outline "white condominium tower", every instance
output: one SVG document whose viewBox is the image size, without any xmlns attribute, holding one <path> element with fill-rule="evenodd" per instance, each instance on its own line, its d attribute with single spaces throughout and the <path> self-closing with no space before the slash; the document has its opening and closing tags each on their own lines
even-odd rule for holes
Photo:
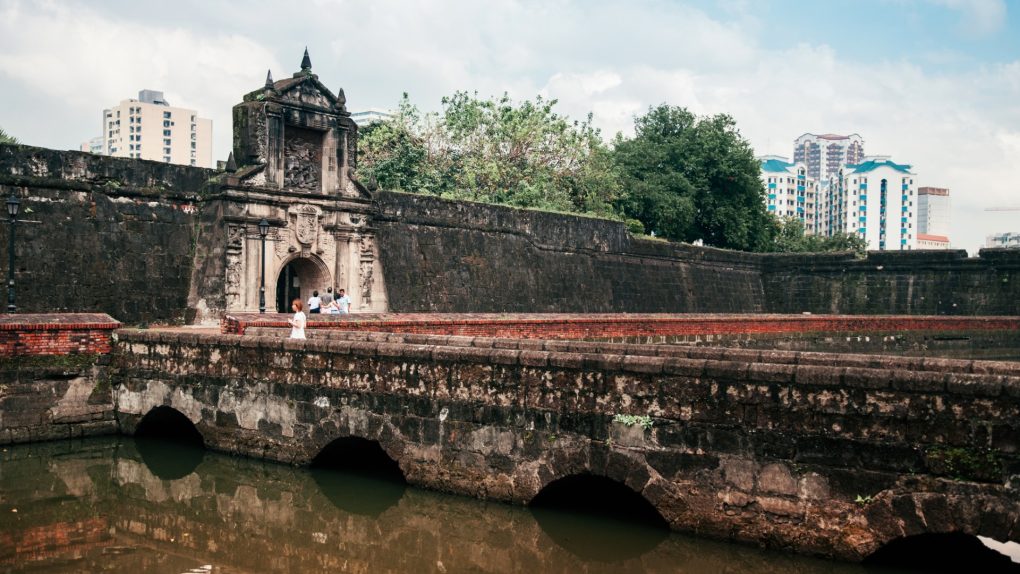
<svg viewBox="0 0 1020 574">
<path fill-rule="evenodd" d="M 198 117 L 196 110 L 169 106 L 161 91 L 141 90 L 138 99 L 125 100 L 115 107 L 103 111 L 103 135 L 102 154 L 118 157 L 128 157 L 209 168 L 213 167 L 212 156 L 212 120 Z"/>
<path fill-rule="evenodd" d="M 806 175 L 806 166 L 802 163 L 790 163 L 786 157 L 772 155 L 761 156 L 761 177 L 767 193 L 766 203 L 769 213 L 779 218 L 793 217 L 799 219 L 804 225 L 805 234 L 812 235 L 821 233 L 819 226 L 820 220 L 817 216 L 817 204 L 819 197 L 817 180 Z"/>
<path fill-rule="evenodd" d="M 856 133 L 848 136 L 832 134 L 813 134 L 807 133 L 795 139 L 793 162 L 806 164 L 807 170 L 807 176 L 817 180 L 826 182 L 838 177 L 839 169 L 844 166 L 861 162 L 864 156 L 864 139 Z"/>
<path fill-rule="evenodd" d="M 936 235 L 949 236 L 950 218 L 950 197 L 949 190 L 945 188 L 927 187 L 919 187 L 917 191 L 918 197 L 917 221 L 919 233 Z"/>
<path fill-rule="evenodd" d="M 831 181 L 826 191 L 824 219 L 828 230 L 825 234 L 829 235 L 840 232 L 855 233 L 866 239 L 869 250 L 911 250 L 917 248 L 917 198 L 914 180 L 916 175 L 910 170 L 911 166 L 893 162 L 888 156 L 868 156 L 860 163 L 847 166 L 840 171 L 839 177 Z"/>
</svg>

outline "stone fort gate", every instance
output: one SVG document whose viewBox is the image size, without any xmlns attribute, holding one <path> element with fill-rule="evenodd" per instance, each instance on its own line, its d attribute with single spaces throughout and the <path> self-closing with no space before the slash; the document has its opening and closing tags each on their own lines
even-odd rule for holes
<svg viewBox="0 0 1020 574">
<path fill-rule="evenodd" d="M 387 303 L 372 220 L 373 204 L 369 191 L 356 179 L 357 127 L 346 108 L 343 89 L 334 95 L 312 72 L 310 60 L 306 50 L 299 73 L 274 83 L 270 72 L 263 88 L 250 92 L 233 108 L 234 142 L 232 157 L 218 195 L 208 201 L 215 206 L 204 213 L 202 234 L 208 239 L 207 260 L 196 265 L 191 298 L 197 309 L 208 309 L 207 320 L 217 307 L 229 311 L 258 311 L 262 245 L 258 224 L 264 218 L 270 223 L 265 252 L 266 311 L 289 311 L 289 301 L 296 297 L 307 300 L 315 289 L 323 293 L 328 286 L 345 289 L 352 298 L 355 311 L 387 311 Z M 223 277 L 222 283 L 206 278 Z"/>
</svg>

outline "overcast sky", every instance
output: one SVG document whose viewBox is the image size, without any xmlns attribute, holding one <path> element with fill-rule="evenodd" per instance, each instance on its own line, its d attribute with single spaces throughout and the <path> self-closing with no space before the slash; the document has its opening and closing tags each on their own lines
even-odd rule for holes
<svg viewBox="0 0 1020 574">
<path fill-rule="evenodd" d="M 172 105 L 194 108 L 214 122 L 214 158 L 224 160 L 231 146 L 230 109 L 244 93 L 262 86 L 267 68 L 279 79 L 298 71 L 303 49 L 308 45 L 315 74 L 331 89 L 344 87 L 350 109 L 393 108 L 404 91 L 423 109 L 438 109 L 440 98 L 459 89 L 528 99 L 538 94 L 559 99 L 558 111 L 581 120 L 589 111 L 607 138 L 619 131 L 631 133 L 634 115 L 662 102 L 686 107 L 699 114 L 730 113 L 759 154 L 792 155 L 792 140 L 804 133 L 860 133 L 868 154 L 882 154 L 912 165 L 920 185 L 951 188 L 953 246 L 975 251 L 992 231 L 1020 231 L 1020 211 L 984 211 L 991 206 L 1020 206 L 1020 2 L 997 0 L 802 0 L 658 1 L 558 0 L 486 2 L 481 0 L 391 1 L 232 2 L 197 0 L 152 3 L 135 0 L 101 2 L 0 0 L 0 127 L 28 144 L 67 150 L 100 133 L 101 111 L 145 88 L 164 91 Z"/>
</svg>

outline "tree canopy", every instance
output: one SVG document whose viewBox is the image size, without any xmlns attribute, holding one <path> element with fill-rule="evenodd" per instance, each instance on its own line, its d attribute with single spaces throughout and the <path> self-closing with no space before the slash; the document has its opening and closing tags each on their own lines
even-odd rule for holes
<svg viewBox="0 0 1020 574">
<path fill-rule="evenodd" d="M 395 118 L 366 128 L 361 139 L 361 169 L 384 188 L 437 194 L 445 197 L 561 211 L 611 215 L 621 189 L 609 148 L 592 125 L 590 115 L 584 122 L 570 121 L 553 111 L 557 100 L 534 99 L 515 103 L 505 94 L 500 98 L 481 99 L 475 94 L 458 92 L 442 100 L 443 112 L 436 114 L 422 114 L 404 95 Z"/>
<path fill-rule="evenodd" d="M 698 117 L 684 108 L 662 104 L 635 119 L 635 137 L 628 140 L 618 135 L 615 141 L 615 161 L 621 173 L 626 194 L 617 202 L 625 215 L 641 221 L 648 230 L 669 239 L 690 242 L 700 240 L 711 246 L 752 251 L 767 251 L 772 246 L 777 226 L 765 207 L 763 186 L 759 177 L 760 166 L 749 143 L 741 136 L 732 118 L 724 114 L 708 117 Z"/>
<path fill-rule="evenodd" d="M 635 137 L 616 136 L 611 147 L 602 140 L 589 115 L 583 122 L 572 121 L 555 112 L 556 101 L 542 98 L 515 102 L 507 96 L 486 99 L 461 91 L 443 99 L 441 113 L 422 113 L 405 94 L 393 119 L 364 127 L 360 140 L 360 169 L 365 179 L 374 178 L 382 188 L 468 200 L 624 219 L 632 233 L 649 232 L 668 239 L 748 251 L 787 252 L 865 250 L 865 241 L 856 235 L 840 234 L 833 237 L 805 236 L 802 223 L 794 219 L 780 221 L 767 212 L 759 162 L 729 115 L 699 117 L 684 108 L 662 104 L 635 119 Z"/>
<path fill-rule="evenodd" d="M 788 217 L 778 222 L 778 231 L 771 251 L 780 252 L 821 252 L 854 251 L 862 254 L 867 248 L 867 243 L 865 239 L 858 235 L 850 233 L 838 233 L 831 236 L 805 235 L 803 223 L 799 219 Z"/>
<path fill-rule="evenodd" d="M 20 144 L 20 141 L 16 138 L 12 136 L 7 133 L 0 127 L 0 144 Z"/>
</svg>

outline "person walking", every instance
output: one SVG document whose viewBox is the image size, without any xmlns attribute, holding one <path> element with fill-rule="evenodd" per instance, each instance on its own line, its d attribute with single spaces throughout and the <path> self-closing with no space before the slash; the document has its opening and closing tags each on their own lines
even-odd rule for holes
<svg viewBox="0 0 1020 574">
<path fill-rule="evenodd" d="M 295 312 L 293 318 L 287 320 L 292 327 L 290 338 L 295 339 L 306 339 L 305 333 L 306 317 L 303 311 L 303 302 L 299 299 L 295 298 L 292 302 L 292 310 Z"/>
<path fill-rule="evenodd" d="M 309 298 L 308 303 L 309 314 L 319 314 L 321 306 L 321 300 L 319 296 L 319 293 L 316 289 L 313 293 L 312 297 Z"/>
<path fill-rule="evenodd" d="M 350 314 L 351 298 L 346 293 L 344 289 L 339 289 L 336 295 L 335 305 L 338 309 L 340 314 Z"/>
</svg>

